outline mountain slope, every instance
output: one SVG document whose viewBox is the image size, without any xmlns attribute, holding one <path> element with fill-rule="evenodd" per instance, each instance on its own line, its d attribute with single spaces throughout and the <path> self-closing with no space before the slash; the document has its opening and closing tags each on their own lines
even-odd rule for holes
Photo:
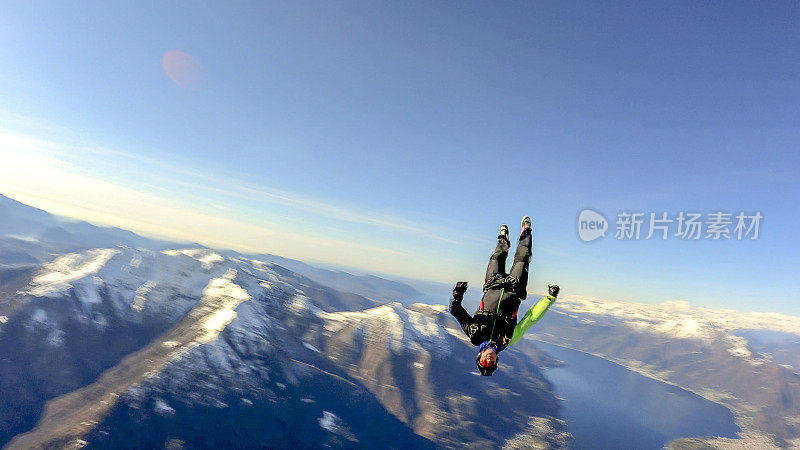
<svg viewBox="0 0 800 450">
<path fill-rule="evenodd" d="M 555 433 L 563 438 L 563 424 L 553 418 L 558 412 L 557 401 L 529 355 L 539 353 L 531 346 L 503 354 L 503 371 L 509 379 L 482 380 L 473 375 L 473 349 L 464 342 L 444 308 L 424 305 L 405 308 L 397 303 L 377 307 L 364 298 L 353 303 L 373 306 L 363 311 L 337 311 L 331 308 L 330 297 L 345 305 L 352 296 L 338 293 L 272 264 L 240 258 L 226 258 L 205 248 L 159 252 L 121 247 L 63 255 L 39 268 L 16 296 L 17 306 L 0 325 L 0 383 L 3 391 L 15 394 L 0 397 L 0 438 L 11 448 L 84 445 L 92 447 L 331 446 L 419 447 L 464 444 L 496 446 L 525 432 L 544 442 L 562 442 L 542 436 Z M 326 295 L 306 295 L 309 288 L 324 290 Z M 541 425 L 539 434 L 529 432 L 532 423 Z M 225 433 L 211 424 L 226 424 Z M 491 414 L 480 406 L 492 404 Z"/>
<path fill-rule="evenodd" d="M 319 283 L 343 292 L 351 292 L 381 302 L 397 301 L 404 304 L 418 301 L 424 295 L 408 284 L 371 275 L 356 275 L 340 270 L 331 270 L 318 267 L 299 261 L 270 254 L 252 254 L 244 257 L 277 264 L 293 272 L 314 280 Z M 235 252 L 223 252 L 227 256 L 243 256 Z"/>
<path fill-rule="evenodd" d="M 674 384 L 730 408 L 734 412 L 737 424 L 743 429 L 741 442 L 735 444 L 763 447 L 785 447 L 800 436 L 800 377 L 792 368 L 776 363 L 771 356 L 755 351 L 744 337 L 738 336 L 741 330 L 768 329 L 791 333 L 800 332 L 800 318 L 770 313 L 749 313 L 693 307 L 685 302 L 667 302 L 655 305 L 592 300 L 578 297 L 567 297 L 559 300 L 547 319 L 532 329 L 529 338 L 542 340 L 600 356 L 654 378 Z"/>
<path fill-rule="evenodd" d="M 552 417 L 558 415 L 558 406 L 549 384 L 533 362 L 538 351 L 533 346 L 525 345 L 504 352 L 501 358 L 501 368 L 491 380 L 477 376 L 474 367 L 474 350 L 444 306 L 419 304 L 403 307 L 398 302 L 359 312 L 323 313 L 311 310 L 302 315 L 310 325 L 298 330 L 305 340 L 372 392 L 389 411 L 420 434 L 446 446 L 494 446 L 526 427 L 532 417 Z M 323 321 L 308 321 L 315 315 Z"/>
<path fill-rule="evenodd" d="M 113 248 L 119 246 L 157 250 L 165 250 L 183 245 L 143 237 L 122 229 L 97 226 L 56 216 L 0 195 L 0 271 L 6 266 L 26 266 L 35 265 L 52 259 L 53 255 L 97 248 Z M 285 274 L 295 277 L 305 277 L 324 287 L 312 293 L 324 301 L 326 286 L 343 293 L 350 293 L 377 301 L 400 301 L 404 303 L 419 301 L 426 296 L 408 284 L 371 275 L 355 275 L 339 270 L 328 270 L 291 259 L 269 254 L 245 255 L 230 250 L 218 252 L 224 257 L 248 259 L 277 264 L 286 269 Z M 447 295 L 439 296 L 446 301 Z M 362 309 L 371 305 L 363 304 Z"/>
</svg>

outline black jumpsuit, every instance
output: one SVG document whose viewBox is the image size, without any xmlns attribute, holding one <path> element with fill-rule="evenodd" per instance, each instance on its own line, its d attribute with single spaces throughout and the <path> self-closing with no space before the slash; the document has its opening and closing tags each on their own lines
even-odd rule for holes
<svg viewBox="0 0 800 450">
<path fill-rule="evenodd" d="M 485 341 L 494 341 L 500 350 L 504 349 L 513 334 L 517 321 L 517 314 L 521 301 L 527 297 L 527 286 L 529 267 L 532 251 L 532 239 L 530 227 L 521 234 L 510 273 L 505 274 L 505 265 L 510 245 L 509 241 L 503 236 L 498 237 L 498 243 L 490 258 L 486 274 L 482 300 L 474 316 L 470 316 L 461 304 L 461 299 L 453 299 L 450 304 L 450 312 L 456 318 L 473 345 L 478 346 Z"/>
</svg>

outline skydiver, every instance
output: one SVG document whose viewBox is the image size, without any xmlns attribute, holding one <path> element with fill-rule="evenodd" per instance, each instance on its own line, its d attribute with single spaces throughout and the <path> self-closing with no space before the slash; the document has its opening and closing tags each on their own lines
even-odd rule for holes
<svg viewBox="0 0 800 450">
<path fill-rule="evenodd" d="M 502 224 L 496 247 L 490 258 L 486 273 L 482 299 L 474 316 L 470 316 L 460 303 L 467 288 L 467 282 L 458 282 L 455 287 L 449 308 L 452 315 L 456 318 L 472 344 L 480 348 L 476 358 L 476 366 L 481 375 L 490 376 L 496 370 L 498 362 L 498 353 L 519 340 L 529 328 L 541 318 L 555 301 L 560 289 L 557 285 L 548 285 L 548 294 L 527 312 L 518 323 L 517 316 L 519 305 L 527 296 L 528 269 L 532 252 L 531 219 L 525 215 L 522 220 L 519 240 L 510 273 L 505 272 L 506 260 L 510 246 L 508 225 Z"/>
</svg>

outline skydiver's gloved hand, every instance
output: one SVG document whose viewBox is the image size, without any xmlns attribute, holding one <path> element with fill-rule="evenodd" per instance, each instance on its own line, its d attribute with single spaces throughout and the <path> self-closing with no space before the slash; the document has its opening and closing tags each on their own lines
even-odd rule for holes
<svg viewBox="0 0 800 450">
<path fill-rule="evenodd" d="M 463 295 L 466 291 L 468 287 L 468 282 L 457 282 L 455 287 L 453 291 L 453 299 L 457 301 L 461 301 L 463 299 Z"/>
<path fill-rule="evenodd" d="M 548 285 L 548 292 L 550 296 L 557 297 L 560 291 L 560 287 L 557 285 Z"/>
</svg>

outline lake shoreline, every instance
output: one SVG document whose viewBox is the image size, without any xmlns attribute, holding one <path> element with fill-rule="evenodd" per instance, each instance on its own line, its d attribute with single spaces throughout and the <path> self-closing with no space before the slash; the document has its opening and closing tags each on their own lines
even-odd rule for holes
<svg viewBox="0 0 800 450">
<path fill-rule="evenodd" d="M 662 374 L 655 370 L 649 370 L 638 361 L 620 359 L 601 354 L 586 351 L 543 339 L 537 338 L 525 338 L 533 343 L 543 343 L 574 351 L 599 358 L 650 379 L 667 384 L 696 395 L 708 401 L 721 406 L 730 411 L 733 416 L 734 424 L 740 428 L 736 438 L 728 438 L 715 436 L 699 437 L 687 437 L 672 439 L 663 446 L 668 449 L 693 448 L 704 445 L 713 447 L 722 446 L 727 449 L 732 445 L 736 448 L 753 448 L 757 446 L 761 448 L 787 448 L 776 441 L 774 437 L 759 430 L 753 426 L 751 417 L 747 416 L 748 410 L 741 400 L 726 393 L 717 392 L 712 389 L 698 391 L 678 384 L 666 378 L 667 372 Z"/>
</svg>

